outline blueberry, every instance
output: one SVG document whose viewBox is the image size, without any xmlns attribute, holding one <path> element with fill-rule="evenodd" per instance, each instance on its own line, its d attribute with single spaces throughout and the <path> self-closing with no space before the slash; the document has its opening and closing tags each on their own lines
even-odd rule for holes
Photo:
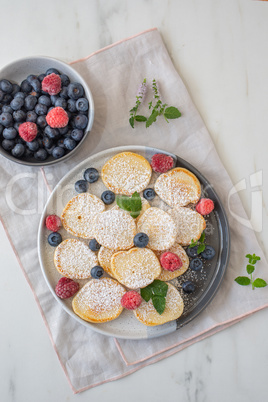
<svg viewBox="0 0 268 402">
<path fill-rule="evenodd" d="M 27 80 L 31 86 L 34 91 L 36 92 L 40 92 L 41 90 L 41 84 L 37 76 L 33 75 L 29 75 L 27 78 Z"/>
<path fill-rule="evenodd" d="M 115 200 L 115 195 L 112 191 L 108 190 L 104 191 L 101 195 L 101 199 L 104 203 L 108 205 L 112 204 Z"/>
<path fill-rule="evenodd" d="M 145 199 L 150 201 L 154 199 L 156 195 L 156 194 L 153 188 L 148 188 L 143 191 L 143 196 Z"/>
<path fill-rule="evenodd" d="M 205 248 L 205 250 L 201 253 L 201 257 L 202 257 L 207 260 L 208 260 L 212 259 L 215 255 L 215 249 L 211 246 L 207 245 Z"/>
<path fill-rule="evenodd" d="M 34 157 L 33 156 L 33 152 L 31 151 L 27 148 L 26 147 L 23 157 L 27 159 Z"/>
<path fill-rule="evenodd" d="M 25 146 L 23 144 L 19 144 L 19 143 L 15 145 L 11 152 L 14 157 L 18 157 L 18 158 L 20 157 L 24 154 L 25 150 Z"/>
<path fill-rule="evenodd" d="M 45 149 L 41 148 L 37 150 L 34 154 L 34 158 L 38 160 L 43 161 L 46 159 L 47 159 L 48 155 L 47 151 Z"/>
<path fill-rule="evenodd" d="M 49 245 L 54 246 L 52 247 L 57 247 L 62 241 L 62 237 L 60 233 L 56 232 L 51 232 L 53 233 L 50 233 L 48 237 L 48 241 Z"/>
<path fill-rule="evenodd" d="M 92 183 L 96 182 L 98 180 L 99 176 L 99 172 L 94 168 L 89 168 L 85 170 L 84 174 L 84 178 L 87 182 Z"/>
<path fill-rule="evenodd" d="M 64 144 L 64 140 L 66 139 L 62 138 L 57 141 L 57 146 L 64 148 L 65 148 Z"/>
<path fill-rule="evenodd" d="M 75 129 L 73 130 L 72 130 L 71 134 L 71 138 L 78 142 L 82 140 L 80 139 L 82 139 L 84 135 L 84 131 L 83 130 Z"/>
<path fill-rule="evenodd" d="M 35 111 L 29 111 L 28 113 L 27 111 L 26 120 L 27 122 L 31 122 L 35 123 L 37 120 L 37 113 L 36 115 Z"/>
<path fill-rule="evenodd" d="M 74 117 L 74 124 L 75 128 L 79 129 L 83 129 L 82 130 L 86 128 L 88 123 L 88 120 L 87 116 L 80 114 L 78 114 L 78 115 Z"/>
<path fill-rule="evenodd" d="M 76 141 L 71 138 L 65 138 L 63 144 L 64 142 L 64 147 L 68 150 L 73 150 L 76 146 L 77 145 Z"/>
<path fill-rule="evenodd" d="M 203 265 L 203 263 L 201 259 L 199 258 L 195 258 L 191 260 L 190 265 L 189 263 L 190 269 L 192 269 L 194 271 L 200 271 L 202 269 Z"/>
<path fill-rule="evenodd" d="M 0 103 L 4 98 L 5 94 L 0 88 Z"/>
<path fill-rule="evenodd" d="M 54 149 L 55 147 L 56 149 L 56 145 L 54 143 L 51 148 L 46 148 L 47 151 L 49 155 L 52 155 L 52 153 Z"/>
<path fill-rule="evenodd" d="M 38 103 L 41 104 L 46 105 L 44 106 L 50 107 L 51 105 L 51 101 L 50 97 L 45 95 L 41 95 L 38 100 Z"/>
<path fill-rule="evenodd" d="M 62 87 L 62 88 L 59 94 L 60 98 L 63 98 L 67 101 L 69 98 L 68 94 L 68 90 L 67 86 L 66 86 Z"/>
<path fill-rule="evenodd" d="M 15 111 L 21 109 L 24 104 L 24 99 L 20 97 L 17 97 L 12 100 L 10 104 L 11 108 Z"/>
<path fill-rule="evenodd" d="M 76 192 L 81 193 L 83 193 L 87 191 L 88 187 L 88 182 L 84 180 L 78 180 L 75 184 L 75 188 Z"/>
<path fill-rule="evenodd" d="M 37 105 L 35 107 L 35 111 L 38 116 L 45 115 L 47 114 L 47 106 L 39 103 L 37 103 Z"/>
<path fill-rule="evenodd" d="M 70 83 L 68 86 L 68 94 L 70 98 L 76 100 L 80 98 L 84 95 L 84 91 L 83 86 L 79 83 Z"/>
<path fill-rule="evenodd" d="M 60 134 L 63 135 L 67 134 L 69 130 L 68 124 L 67 126 L 60 128 L 58 128 Z"/>
<path fill-rule="evenodd" d="M 39 148 L 39 143 L 37 139 L 34 139 L 34 140 L 30 142 L 26 142 L 26 144 L 29 150 L 33 152 L 36 152 Z"/>
<path fill-rule="evenodd" d="M 13 98 L 11 94 L 5 94 L 3 99 L 2 102 L 4 105 L 9 105 Z"/>
<path fill-rule="evenodd" d="M 11 151 L 12 149 L 15 145 L 15 144 L 14 140 L 9 140 L 5 139 L 2 141 L 2 145 L 3 149 L 8 150 L 6 151 Z"/>
<path fill-rule="evenodd" d="M 4 105 L 2 108 L 2 113 L 8 113 L 13 114 L 13 110 L 14 111 L 10 105 Z"/>
<path fill-rule="evenodd" d="M 21 91 L 25 93 L 28 93 L 32 91 L 32 87 L 29 82 L 25 79 L 26 80 L 23 80 L 20 86 L 21 86 Z"/>
<path fill-rule="evenodd" d="M 25 99 L 26 95 L 24 92 L 17 92 L 14 96 L 14 98 L 21 97 L 19 98 Z"/>
<path fill-rule="evenodd" d="M 39 75 L 38 74 L 38 78 L 40 82 L 42 82 L 46 75 L 44 73 Z"/>
<path fill-rule="evenodd" d="M 60 97 L 57 95 L 51 95 L 50 98 L 52 105 L 55 105 L 56 100 Z"/>
<path fill-rule="evenodd" d="M 35 107 L 37 102 L 37 98 L 36 97 L 32 95 L 29 95 L 25 98 L 24 103 L 25 109 L 29 111 L 34 110 Z"/>
<path fill-rule="evenodd" d="M 17 134 L 17 130 L 13 127 L 8 127 L 3 130 L 3 136 L 5 139 L 12 140 L 16 138 Z"/>
<path fill-rule="evenodd" d="M 42 116 L 38 116 L 36 122 L 37 125 L 41 128 L 45 128 L 47 125 L 46 116 L 44 115 L 40 115 Z"/>
<path fill-rule="evenodd" d="M 76 102 L 76 107 L 78 111 L 80 111 L 84 112 L 88 110 L 89 106 L 88 100 L 85 98 L 79 98 Z"/>
<path fill-rule="evenodd" d="M 70 84 L 70 80 L 68 76 L 65 74 L 60 74 L 61 82 L 62 82 L 62 86 L 66 86 L 66 87 Z"/>
<path fill-rule="evenodd" d="M 104 269 L 100 266 L 95 266 L 91 269 L 90 274 L 91 272 L 91 277 L 95 279 L 99 279 L 103 276 L 104 272 Z"/>
<path fill-rule="evenodd" d="M 64 148 L 56 146 L 57 147 L 53 148 L 52 152 L 52 156 L 56 159 L 58 159 L 64 156 L 65 153 Z"/>
<path fill-rule="evenodd" d="M 49 149 L 51 148 L 53 144 L 53 140 L 50 138 L 46 136 L 44 136 L 42 142 L 45 148 Z"/>
<path fill-rule="evenodd" d="M 195 290 L 195 286 L 193 282 L 190 281 L 186 281 L 182 283 L 182 288 L 185 293 L 189 294 L 194 292 Z"/>
<path fill-rule="evenodd" d="M 13 89 L 11 95 L 14 97 L 16 93 L 18 93 L 20 90 L 20 86 L 17 84 L 13 84 Z"/>
<path fill-rule="evenodd" d="M 55 107 L 62 107 L 64 109 L 68 108 L 67 107 L 67 102 L 64 98 L 60 97 L 56 99 L 55 103 Z"/>
<path fill-rule="evenodd" d="M 76 112 L 77 111 L 76 106 L 76 101 L 72 99 L 68 99 L 67 104 L 67 110 L 72 113 Z"/>
<path fill-rule="evenodd" d="M 13 126 L 17 131 L 18 133 L 19 131 L 19 126 L 23 123 L 19 122 L 15 122 L 13 125 Z"/>
<path fill-rule="evenodd" d="M 1 112 L 0 119 L 0 125 L 1 123 L 4 127 L 8 127 L 12 125 L 13 121 L 12 115 L 9 113 L 4 113 L 6 112 L 2 113 Z"/>
<path fill-rule="evenodd" d="M 93 240 L 90 240 L 89 244 L 89 248 L 93 251 L 97 251 L 99 250 L 101 246 L 97 241 L 96 239 L 91 239 Z"/>
<path fill-rule="evenodd" d="M 13 112 L 13 115 L 12 115 L 15 122 L 22 122 L 26 120 L 26 113 L 22 110 L 17 110 Z"/>
<path fill-rule="evenodd" d="M 50 138 L 55 139 L 59 138 L 60 135 L 58 129 L 54 128 L 52 128 L 48 125 L 47 125 L 44 130 L 44 133 Z"/>
<path fill-rule="evenodd" d="M 53 68 L 49 68 L 46 72 L 45 75 L 49 75 L 53 73 L 59 75 L 60 75 L 60 73 L 57 69 Z"/>
<path fill-rule="evenodd" d="M 146 247 L 149 241 L 149 238 L 147 234 L 141 232 L 136 234 L 133 241 L 135 246 L 141 248 L 142 248 Z"/>
<path fill-rule="evenodd" d="M 198 256 L 197 249 L 198 251 L 198 246 L 190 247 L 188 246 L 187 250 L 186 251 L 187 255 L 192 258 L 194 258 Z"/>
<path fill-rule="evenodd" d="M 13 90 L 13 86 L 11 82 L 5 79 L 4 79 L 0 81 L 0 89 L 4 92 L 8 94 L 11 94 Z"/>
</svg>

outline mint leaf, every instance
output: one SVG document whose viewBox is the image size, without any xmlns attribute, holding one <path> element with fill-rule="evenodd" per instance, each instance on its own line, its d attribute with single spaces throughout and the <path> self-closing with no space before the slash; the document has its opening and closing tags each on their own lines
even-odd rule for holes
<svg viewBox="0 0 268 402">
<path fill-rule="evenodd" d="M 137 212 L 141 211 L 142 207 L 142 203 L 140 195 L 136 192 L 134 192 L 131 197 L 130 201 L 131 211 L 133 212 Z"/>
<path fill-rule="evenodd" d="M 187 247 L 191 248 L 197 245 L 198 242 L 197 241 L 193 241 L 193 239 L 191 239 L 191 242 L 189 246 Z"/>
<path fill-rule="evenodd" d="M 141 122 L 147 121 L 147 118 L 144 116 L 140 115 L 136 115 L 135 118 L 136 121 Z"/>
<path fill-rule="evenodd" d="M 117 195 L 116 198 L 116 202 L 118 206 L 122 209 L 130 212 L 131 211 L 131 207 L 130 198 L 126 196 L 122 195 Z"/>
<path fill-rule="evenodd" d="M 198 245 L 197 254 L 198 254 L 202 253 L 205 249 L 206 245 L 205 247 L 205 244 L 200 244 Z"/>
<path fill-rule="evenodd" d="M 146 128 L 147 128 L 155 122 L 159 113 L 157 110 L 153 110 L 153 111 L 149 117 L 146 122 Z"/>
<path fill-rule="evenodd" d="M 167 107 L 164 112 L 164 116 L 168 119 L 175 119 L 180 117 L 181 115 L 180 111 L 175 107 L 171 106 L 172 107 Z"/>
<path fill-rule="evenodd" d="M 134 128 L 134 117 L 133 116 L 129 118 L 129 122 L 132 128 Z"/>
<path fill-rule="evenodd" d="M 153 291 L 154 295 L 163 296 L 161 297 L 166 297 L 166 295 L 168 290 L 168 286 L 165 282 L 156 279 L 151 285 L 151 287 Z"/>
<path fill-rule="evenodd" d="M 240 277 L 235 278 L 235 280 L 239 285 L 246 286 L 250 284 L 250 278 L 243 276 L 238 276 Z"/>
<path fill-rule="evenodd" d="M 152 295 L 153 295 L 152 290 L 148 285 L 147 287 L 143 288 L 141 288 L 140 293 L 142 298 L 147 302 L 151 299 Z"/>
<path fill-rule="evenodd" d="M 247 254 L 246 257 L 247 258 L 251 258 L 254 257 L 250 254 Z"/>
<path fill-rule="evenodd" d="M 205 239 L 205 233 L 204 231 L 201 235 L 200 240 L 199 238 L 199 242 L 203 243 Z"/>
<path fill-rule="evenodd" d="M 252 274 L 254 272 L 255 268 L 253 265 L 247 265 L 246 269 L 248 274 Z"/>
<path fill-rule="evenodd" d="M 253 286 L 257 288 L 266 287 L 267 285 L 266 281 L 262 280 L 264 279 L 258 278 L 257 279 L 256 278 L 252 284 Z"/>
<path fill-rule="evenodd" d="M 139 216 L 140 212 L 138 211 L 136 212 L 130 212 L 131 217 L 135 219 Z"/>
<path fill-rule="evenodd" d="M 156 310 L 160 315 L 164 312 L 166 303 L 166 301 L 165 297 L 157 295 L 153 295 L 152 297 L 152 301 L 153 305 Z"/>
</svg>

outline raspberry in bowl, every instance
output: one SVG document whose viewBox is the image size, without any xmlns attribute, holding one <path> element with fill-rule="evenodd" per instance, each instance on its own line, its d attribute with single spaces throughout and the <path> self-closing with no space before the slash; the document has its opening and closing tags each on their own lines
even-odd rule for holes
<svg viewBox="0 0 268 402">
<path fill-rule="evenodd" d="M 0 154 L 13 161 L 27 166 L 42 166 L 51 165 L 65 160 L 73 155 L 81 146 L 92 127 L 94 118 L 94 103 L 90 89 L 80 74 L 67 64 L 54 58 L 39 56 L 17 60 L 4 67 L 0 72 Z"/>
</svg>

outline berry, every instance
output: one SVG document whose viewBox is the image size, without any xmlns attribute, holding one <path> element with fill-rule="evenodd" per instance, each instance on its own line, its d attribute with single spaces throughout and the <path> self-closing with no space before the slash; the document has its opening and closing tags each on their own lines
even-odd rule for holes
<svg viewBox="0 0 268 402">
<path fill-rule="evenodd" d="M 57 247 L 62 241 L 62 235 L 61 237 L 60 233 L 56 232 L 51 232 L 53 233 L 50 233 L 48 237 L 48 241 L 49 245 L 54 246 L 52 247 Z"/>
<path fill-rule="evenodd" d="M 80 98 L 84 95 L 84 91 L 83 86 L 79 83 L 70 83 L 68 86 L 68 95 L 71 99 L 76 100 Z"/>
<path fill-rule="evenodd" d="M 64 139 L 63 143 L 64 147 L 68 150 L 73 150 L 76 146 L 77 145 L 76 141 L 72 139 L 67 137 L 67 138 Z"/>
<path fill-rule="evenodd" d="M 61 80 L 58 74 L 53 72 L 53 73 L 46 75 L 42 82 L 42 90 L 45 92 L 49 93 L 49 95 L 57 95 L 61 90 Z"/>
<path fill-rule="evenodd" d="M 59 94 L 60 98 L 62 98 L 66 100 L 66 107 L 67 105 L 67 101 L 69 98 L 68 94 L 68 90 L 67 86 L 63 86 L 61 92 Z"/>
<path fill-rule="evenodd" d="M 201 257 L 205 259 L 205 260 L 209 260 L 213 258 L 214 257 L 216 253 L 214 248 L 211 246 L 207 245 L 205 248 L 205 250 L 201 253 Z"/>
<path fill-rule="evenodd" d="M 29 111 L 28 113 L 27 111 L 26 120 L 26 121 L 36 123 L 37 119 L 37 113 L 36 115 L 35 111 Z"/>
<path fill-rule="evenodd" d="M 142 299 L 141 294 L 136 291 L 133 290 L 126 292 L 121 299 L 121 305 L 125 308 L 129 310 L 133 310 L 137 308 L 141 305 Z"/>
<path fill-rule="evenodd" d="M 96 182 L 98 180 L 99 176 L 99 172 L 94 168 L 89 168 L 85 170 L 84 174 L 84 178 L 87 182 L 92 183 Z"/>
<path fill-rule="evenodd" d="M 60 74 L 61 82 L 62 82 L 62 86 L 63 86 L 67 87 L 70 83 L 70 81 L 69 77 L 65 74 Z"/>
<path fill-rule="evenodd" d="M 83 130 L 75 129 L 73 130 L 72 130 L 71 134 L 71 138 L 78 142 L 83 138 L 84 134 Z"/>
<path fill-rule="evenodd" d="M 34 110 L 35 107 L 37 103 L 37 99 L 36 97 L 32 95 L 28 95 L 25 99 L 24 101 L 24 105 L 26 110 L 30 111 Z"/>
<path fill-rule="evenodd" d="M 67 134 L 69 130 L 69 126 L 68 125 L 62 128 L 58 128 L 59 133 L 62 135 L 63 135 Z"/>
<path fill-rule="evenodd" d="M 76 106 L 76 101 L 72 99 L 68 99 L 67 102 L 67 110 L 72 113 L 77 111 Z"/>
<path fill-rule="evenodd" d="M 52 152 L 52 156 L 56 159 L 58 159 L 64 156 L 65 153 L 64 148 L 57 146 L 53 148 Z"/>
<path fill-rule="evenodd" d="M 83 129 L 82 130 L 86 128 L 88 123 L 88 119 L 85 115 L 79 114 L 76 116 L 75 116 L 73 120 L 75 128 L 79 129 Z"/>
<path fill-rule="evenodd" d="M 31 92 L 32 88 L 32 86 L 30 84 L 27 80 L 26 78 L 25 80 L 23 80 L 20 86 L 21 86 L 21 91 L 25 93 L 27 93 Z"/>
<path fill-rule="evenodd" d="M 147 234 L 141 232 L 136 234 L 133 241 L 135 246 L 141 248 L 142 248 L 146 247 L 149 241 L 149 238 Z"/>
<path fill-rule="evenodd" d="M 13 90 L 13 86 L 10 81 L 9 81 L 5 79 L 4 79 L 0 81 L 0 89 L 4 92 L 10 94 L 11 94 Z"/>
<path fill-rule="evenodd" d="M 93 240 L 90 240 L 89 244 L 89 248 L 93 251 L 97 251 L 99 250 L 101 246 L 97 241 L 96 239 L 91 239 Z"/>
<path fill-rule="evenodd" d="M 14 96 L 14 98 L 21 97 L 23 99 L 25 99 L 26 95 L 24 92 L 19 92 L 21 91 L 17 92 Z"/>
<path fill-rule="evenodd" d="M 2 146 L 4 150 L 11 151 L 12 149 L 15 145 L 15 144 L 14 140 L 8 140 L 6 139 L 2 141 Z"/>
<path fill-rule="evenodd" d="M 12 115 L 9 113 L 5 113 L 5 112 L 0 114 L 0 125 L 1 123 L 4 127 L 8 127 L 12 125 L 13 121 Z"/>
<path fill-rule="evenodd" d="M 190 265 L 189 263 L 190 269 L 192 269 L 194 271 L 200 271 L 202 269 L 203 265 L 203 263 L 201 259 L 199 258 L 195 258 L 191 260 Z"/>
<path fill-rule="evenodd" d="M 46 217 L 45 224 L 47 229 L 53 232 L 57 232 L 60 228 L 61 226 L 61 222 L 60 218 L 56 215 L 50 215 Z"/>
<path fill-rule="evenodd" d="M 155 191 L 153 190 L 155 189 L 149 188 L 145 189 L 143 192 L 143 196 L 145 199 L 150 201 L 154 199 L 156 195 Z"/>
<path fill-rule="evenodd" d="M 45 95 L 41 95 L 38 100 L 38 103 L 41 104 L 46 105 L 44 106 L 50 107 L 51 105 L 51 100 L 49 96 Z"/>
<path fill-rule="evenodd" d="M 24 99 L 20 97 L 17 97 L 12 100 L 10 104 L 11 108 L 15 111 L 21 109 L 21 108 L 24 104 Z"/>
<path fill-rule="evenodd" d="M 13 85 L 13 89 L 11 95 L 14 97 L 20 90 L 20 86 L 17 84 L 13 84 L 12 87 Z"/>
<path fill-rule="evenodd" d="M 96 279 L 100 279 L 103 275 L 104 273 L 104 269 L 100 266 L 94 266 L 91 270 L 91 274 L 92 278 Z"/>
<path fill-rule="evenodd" d="M 84 180 L 78 180 L 75 184 L 75 188 L 76 192 L 81 193 L 86 192 L 88 188 L 88 182 Z"/>
<path fill-rule="evenodd" d="M 41 91 L 41 85 L 40 81 L 39 81 L 37 76 L 33 75 L 29 75 L 27 78 L 27 80 L 31 86 L 34 91 L 38 93 L 39 92 Z"/>
<path fill-rule="evenodd" d="M 38 116 L 36 122 L 37 125 L 41 128 L 45 128 L 47 126 L 46 117 L 47 116 L 42 115 L 40 116 Z"/>
<path fill-rule="evenodd" d="M 55 139 L 59 138 L 60 135 L 58 130 L 56 127 L 55 129 L 50 127 L 50 126 L 47 125 L 44 130 L 44 133 L 50 138 Z"/>
<path fill-rule="evenodd" d="M 201 214 L 202 215 L 207 215 L 213 211 L 214 207 L 214 202 L 210 199 L 206 198 L 202 198 L 198 203 L 195 208 L 197 212 Z"/>
<path fill-rule="evenodd" d="M 37 134 L 37 127 L 35 123 L 31 122 L 26 122 L 19 125 L 19 134 L 22 139 L 28 142 L 30 142 L 35 139 L 35 138 Z"/>
<path fill-rule="evenodd" d="M 25 148 L 23 144 L 19 144 L 19 143 L 15 145 L 11 152 L 14 157 L 18 157 L 18 158 L 22 156 L 24 154 L 25 150 Z"/>
<path fill-rule="evenodd" d="M 26 120 L 26 114 L 25 112 L 21 110 L 18 110 L 13 112 L 13 118 L 15 122 L 22 122 Z"/>
<path fill-rule="evenodd" d="M 79 111 L 84 112 L 88 110 L 89 106 L 88 100 L 85 98 L 79 98 L 76 102 L 76 109 Z"/>
<path fill-rule="evenodd" d="M 59 97 L 55 102 L 55 107 L 60 107 L 64 109 L 68 108 L 67 107 L 67 101 L 63 98 Z"/>
<path fill-rule="evenodd" d="M 2 113 L 6 113 L 13 114 L 13 110 L 11 106 L 9 105 L 4 105 L 2 108 Z"/>
<path fill-rule="evenodd" d="M 79 283 L 76 282 L 69 278 L 63 277 L 58 281 L 58 282 L 55 288 L 55 291 L 56 295 L 62 299 L 66 299 L 72 297 L 78 291 L 80 286 Z"/>
<path fill-rule="evenodd" d="M 43 161 L 48 157 L 48 154 L 46 150 L 42 148 L 38 150 L 34 153 L 34 158 L 38 160 Z"/>
<path fill-rule="evenodd" d="M 5 139 L 12 140 L 16 138 L 17 134 L 17 132 L 15 128 L 13 127 L 8 127 L 3 130 L 3 136 Z"/>
<path fill-rule="evenodd" d="M 194 292 L 195 290 L 195 286 L 193 282 L 190 281 L 186 281 L 182 283 L 182 288 L 185 293 L 189 294 Z"/>
<path fill-rule="evenodd" d="M 42 144 L 43 142 L 44 147 L 49 149 L 51 148 L 53 144 L 53 140 L 50 138 L 46 136 L 44 136 L 43 139 Z"/>
<path fill-rule="evenodd" d="M 38 116 L 45 115 L 47 114 L 47 106 L 39 103 L 37 103 L 37 105 L 35 107 L 35 111 Z"/>
<path fill-rule="evenodd" d="M 163 269 L 166 270 L 173 272 L 176 270 L 177 270 L 182 267 L 183 264 L 181 259 L 174 253 L 170 252 L 164 252 L 160 257 L 160 262 Z"/>
<path fill-rule="evenodd" d="M 152 156 L 151 163 L 152 169 L 156 172 L 162 173 L 166 172 L 172 168 L 174 164 L 173 158 L 170 156 L 163 154 L 156 154 Z"/>
<path fill-rule="evenodd" d="M 186 251 L 187 255 L 192 258 L 194 258 L 198 256 L 197 249 L 198 251 L 198 246 L 193 246 L 195 247 L 188 247 Z"/>
<path fill-rule="evenodd" d="M 38 75 L 38 79 L 41 83 L 46 75 L 44 73 L 43 72 L 43 74 Z"/>
<path fill-rule="evenodd" d="M 59 75 L 60 75 L 60 73 L 57 69 L 53 68 L 50 68 L 46 71 L 45 76 L 47 76 L 53 73 Z"/>
<path fill-rule="evenodd" d="M 112 204 L 115 200 L 115 195 L 112 191 L 108 190 L 104 191 L 101 195 L 101 199 L 104 203 L 108 205 Z"/>
<path fill-rule="evenodd" d="M 59 107 L 56 107 L 49 111 L 46 117 L 47 122 L 51 128 L 60 128 L 65 127 L 68 123 L 69 119 L 67 114 L 65 110 L 63 108 Z"/>
<path fill-rule="evenodd" d="M 33 152 L 36 152 L 39 148 L 39 143 L 35 138 L 34 140 L 30 142 L 26 142 L 26 144 L 29 150 Z"/>
</svg>

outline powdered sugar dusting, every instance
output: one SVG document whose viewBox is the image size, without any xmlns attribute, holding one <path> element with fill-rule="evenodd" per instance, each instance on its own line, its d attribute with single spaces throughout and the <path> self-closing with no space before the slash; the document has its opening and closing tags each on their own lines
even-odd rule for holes
<svg viewBox="0 0 268 402">
<path fill-rule="evenodd" d="M 189 208 L 183 207 L 178 207 L 173 209 L 168 210 L 167 212 L 174 220 L 176 224 L 178 234 L 176 240 L 180 244 L 184 245 L 188 245 L 191 243 L 191 239 L 198 240 L 206 226 L 206 223 L 203 217 L 198 213 Z"/>
<path fill-rule="evenodd" d="M 180 258 L 183 264 L 182 267 L 177 270 L 173 271 L 173 272 L 162 269 L 161 273 L 158 279 L 164 281 L 169 281 L 185 273 L 189 266 L 189 259 L 185 251 L 179 244 L 175 243 L 170 249 L 162 251 L 155 251 L 155 253 L 159 259 L 161 255 L 161 254 L 167 251 L 174 253 Z"/>
<path fill-rule="evenodd" d="M 112 256 L 115 252 L 115 250 L 112 250 L 107 248 L 103 246 L 102 245 L 98 253 L 98 259 L 100 263 L 103 268 L 110 276 L 114 277 L 111 267 L 111 260 Z"/>
</svg>

